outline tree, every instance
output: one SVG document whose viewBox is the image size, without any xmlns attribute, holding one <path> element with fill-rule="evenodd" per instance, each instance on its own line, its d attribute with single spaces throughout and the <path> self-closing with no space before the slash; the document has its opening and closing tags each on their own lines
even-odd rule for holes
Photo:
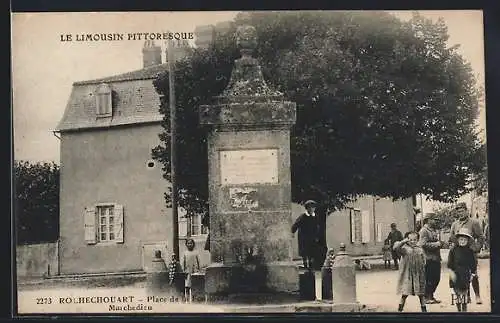
<svg viewBox="0 0 500 323">
<path fill-rule="evenodd" d="M 16 220 L 17 236 L 17 243 L 22 244 L 48 242 L 52 242 L 57 240 L 59 236 L 59 166 L 54 163 L 34 163 L 27 161 L 15 161 L 14 166 L 14 181 L 15 197 L 14 212 Z"/>
<path fill-rule="evenodd" d="M 482 160 L 483 168 L 479 171 L 474 174 L 473 173 L 472 186 L 475 195 L 480 196 L 484 196 L 488 194 L 488 176 L 486 150 L 486 146 L 487 145 L 483 144 L 478 155 Z"/>
<path fill-rule="evenodd" d="M 441 207 L 434 209 L 434 213 L 436 214 L 436 218 L 439 231 L 440 230 L 448 230 L 450 229 L 452 224 L 458 217 L 457 213 L 455 209 L 455 205 L 449 205 L 451 206 Z"/>
<path fill-rule="evenodd" d="M 422 193 L 439 201 L 450 202 L 467 192 L 471 176 L 483 167 L 483 160 L 479 157 L 480 145 L 474 125 L 478 112 L 478 93 L 470 66 L 457 52 L 457 47 L 447 47 L 447 29 L 442 19 L 435 23 L 416 14 L 410 22 L 403 22 L 390 14 L 382 12 L 255 12 L 235 17 L 236 25 L 247 22 L 257 28 L 258 42 L 255 54 L 262 66 L 264 76 L 269 85 L 285 94 L 286 99 L 297 103 L 297 122 L 292 131 L 291 146 L 292 198 L 297 203 L 311 198 L 323 201 L 328 209 L 339 208 L 356 196 L 367 194 L 398 199 Z M 178 125 L 178 164 L 179 204 L 190 212 L 206 212 L 208 194 L 206 130 L 198 126 L 198 106 L 210 103 L 212 97 L 221 93 L 228 83 L 234 60 L 238 55 L 233 37 L 234 27 L 226 33 L 219 35 L 209 49 L 196 49 L 185 59 L 176 64 L 176 90 Z M 168 73 L 164 72 L 154 83 L 161 98 L 161 111 L 165 116 L 163 122 L 162 144 L 153 150 L 153 156 L 164 164 L 165 179 L 170 179 L 170 152 L 168 89 Z"/>
</svg>

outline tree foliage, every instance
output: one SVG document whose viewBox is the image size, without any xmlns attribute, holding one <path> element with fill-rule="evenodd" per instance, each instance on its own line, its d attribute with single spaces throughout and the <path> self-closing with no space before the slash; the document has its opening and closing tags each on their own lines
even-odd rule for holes
<svg viewBox="0 0 500 323">
<path fill-rule="evenodd" d="M 478 153 L 479 158 L 482 158 L 483 168 L 479 171 L 473 174 L 472 186 L 474 193 L 478 196 L 487 196 L 488 192 L 488 172 L 487 165 L 486 146 L 484 143 L 479 150 L 483 153 Z"/>
<path fill-rule="evenodd" d="M 321 201 L 330 208 L 337 208 L 359 195 L 368 194 L 399 199 L 422 193 L 437 201 L 450 202 L 467 192 L 471 176 L 482 169 L 481 147 L 474 125 L 478 112 L 478 93 L 471 67 L 457 52 L 457 47 L 449 47 L 447 29 L 443 21 L 432 22 L 417 14 L 408 22 L 401 21 L 392 15 L 384 12 L 255 12 L 236 17 L 236 25 L 247 22 L 257 29 L 258 43 L 254 56 L 260 61 L 265 79 L 271 87 L 283 91 L 287 100 L 297 102 L 297 122 L 292 129 L 291 146 L 292 198 L 297 203 L 311 198 Z M 176 89 L 178 127 L 177 148 L 178 181 L 180 193 L 179 204 L 192 212 L 206 212 L 208 195 L 207 160 L 207 131 L 198 125 L 198 106 L 209 103 L 212 96 L 219 95 L 228 84 L 234 60 L 238 55 L 233 37 L 234 28 L 219 36 L 208 49 L 194 49 L 188 57 L 176 64 Z M 163 73 L 154 83 L 162 98 L 160 110 L 164 114 L 162 144 L 153 150 L 153 156 L 164 164 L 165 178 L 170 179 L 170 150 L 168 92 L 168 73 Z"/>
<path fill-rule="evenodd" d="M 452 224 L 458 217 L 457 211 L 455 209 L 455 205 L 451 205 L 444 207 L 440 207 L 434 210 L 434 212 L 436 216 L 437 223 L 438 229 L 450 230 Z"/>
<path fill-rule="evenodd" d="M 16 222 L 17 244 L 49 242 L 57 241 L 59 234 L 59 166 L 54 163 L 34 163 L 27 161 L 16 161 L 14 164 L 14 189 L 15 193 L 14 210 Z"/>
</svg>

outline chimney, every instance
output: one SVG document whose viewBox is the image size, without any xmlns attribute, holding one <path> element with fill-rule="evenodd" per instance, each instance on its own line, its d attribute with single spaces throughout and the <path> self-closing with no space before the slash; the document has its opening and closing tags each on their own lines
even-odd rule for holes
<svg viewBox="0 0 500 323">
<path fill-rule="evenodd" d="M 172 50 L 174 51 L 174 55 L 175 61 L 181 60 L 183 58 L 187 56 L 189 52 L 190 46 L 189 42 L 186 40 L 174 40 L 172 43 L 173 47 Z M 165 50 L 166 58 L 166 62 L 168 62 L 168 47 L 167 45 Z"/>
<path fill-rule="evenodd" d="M 214 28 L 215 32 L 217 35 L 221 35 L 226 33 L 229 32 L 234 25 L 235 23 L 232 21 L 227 21 L 223 22 L 220 22 L 216 24 Z"/>
<path fill-rule="evenodd" d="M 148 40 L 144 42 L 144 46 L 142 50 L 143 56 L 143 66 L 144 68 L 152 66 L 161 64 L 162 63 L 161 54 L 161 47 L 155 45 L 154 41 Z"/>
<path fill-rule="evenodd" d="M 215 29 L 213 25 L 206 25 L 202 26 L 197 26 L 195 29 L 195 38 L 196 36 L 195 45 L 198 47 L 203 48 L 207 48 L 210 44 L 214 38 L 215 34 Z"/>
</svg>

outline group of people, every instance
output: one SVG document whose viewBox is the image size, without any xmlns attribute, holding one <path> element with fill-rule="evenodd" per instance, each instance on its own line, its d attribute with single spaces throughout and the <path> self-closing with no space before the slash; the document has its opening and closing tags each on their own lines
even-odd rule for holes
<svg viewBox="0 0 500 323">
<path fill-rule="evenodd" d="M 391 223 L 391 230 L 384 243 L 384 260 L 386 268 L 390 267 L 391 259 L 394 263 L 394 268 L 399 270 L 397 289 L 401 297 L 397 311 L 403 311 L 408 295 L 414 295 L 419 297 L 422 313 L 427 311 L 426 304 L 436 304 L 441 303 L 434 294 L 441 280 L 441 249 L 449 247 L 447 266 L 450 271 L 449 285 L 452 291 L 452 302 L 456 303 L 458 311 L 462 312 L 467 311 L 467 304 L 471 302 L 469 288 L 471 284 L 475 295 L 476 304 L 481 304 L 478 275 L 478 254 L 486 243 L 484 233 L 478 220 L 470 216 L 465 203 L 459 203 L 455 208 L 457 218 L 451 226 L 449 241 L 444 242 L 440 238 L 436 213 L 426 213 L 423 217 L 423 227 L 418 231 L 408 232 L 404 235 L 399 231 L 395 223 Z M 305 212 L 298 217 L 291 228 L 292 234 L 298 231 L 298 241 L 299 253 L 303 260 L 304 268 L 312 270 L 319 270 L 328 262 L 333 262 L 335 257 L 333 250 L 327 251 L 325 231 L 323 227 L 325 220 L 316 212 L 317 202 L 310 200 L 305 203 Z M 174 278 L 174 272 L 185 272 L 185 296 L 188 301 L 192 300 L 191 291 L 191 275 L 200 271 L 200 260 L 195 250 L 195 243 L 193 239 L 186 239 L 186 250 L 180 263 L 173 255 L 169 268 L 171 285 Z M 206 245 L 205 249 L 211 248 Z"/>
<path fill-rule="evenodd" d="M 175 282 L 176 274 L 180 273 L 184 273 L 184 295 L 186 302 L 192 302 L 192 292 L 191 288 L 192 284 L 192 275 L 198 273 L 201 269 L 199 256 L 194 249 L 195 249 L 195 241 L 190 238 L 185 241 L 186 249 L 187 249 L 182 256 L 180 263 L 176 255 L 172 254 L 170 263 L 168 267 L 169 277 L 169 284 L 172 286 Z"/>
<path fill-rule="evenodd" d="M 402 295 L 397 311 L 403 311 L 406 300 L 409 295 L 415 295 L 419 297 L 422 312 L 427 312 L 426 305 L 442 303 L 434 295 L 441 278 L 441 249 L 448 246 L 450 250 L 448 255 L 447 266 L 450 271 L 449 285 L 452 291 L 452 302 L 456 304 L 458 311 L 463 312 L 467 311 L 467 304 L 471 302 L 470 298 L 469 285 L 473 288 L 477 304 L 482 304 L 479 287 L 478 266 L 478 255 L 485 241 L 481 225 L 478 220 L 470 217 L 465 203 L 459 203 L 455 208 L 457 218 L 451 226 L 450 237 L 447 242 L 441 241 L 437 228 L 436 214 L 428 212 L 423 218 L 424 225 L 419 232 L 412 231 L 407 233 L 399 240 L 392 241 L 392 250 L 396 255 L 401 257 L 401 262 L 399 266 L 398 293 Z M 398 237 L 401 235 L 392 233 L 392 237 Z"/>
</svg>

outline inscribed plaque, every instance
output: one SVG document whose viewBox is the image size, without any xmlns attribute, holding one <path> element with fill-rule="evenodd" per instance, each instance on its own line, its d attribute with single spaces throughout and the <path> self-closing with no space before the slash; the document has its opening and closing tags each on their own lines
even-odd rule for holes
<svg viewBox="0 0 500 323">
<path fill-rule="evenodd" d="M 232 150 L 220 151 L 220 161 L 221 183 L 224 184 L 241 184 L 264 183 L 278 183 L 278 149 L 257 149 L 253 150 Z"/>
<path fill-rule="evenodd" d="M 233 208 L 238 209 L 253 209 L 258 208 L 259 204 L 258 203 L 257 193 L 257 189 L 253 188 L 234 187 L 229 190 L 230 203 Z"/>
</svg>

